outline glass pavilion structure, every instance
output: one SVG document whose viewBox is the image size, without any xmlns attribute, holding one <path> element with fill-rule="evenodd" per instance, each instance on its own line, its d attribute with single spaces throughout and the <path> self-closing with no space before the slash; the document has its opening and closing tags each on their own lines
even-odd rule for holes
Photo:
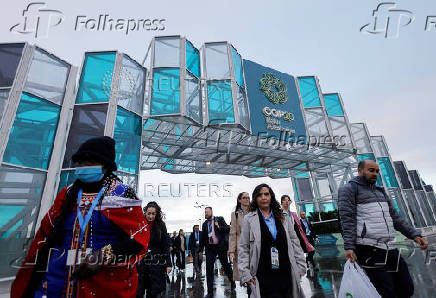
<svg viewBox="0 0 436 298">
<path fill-rule="evenodd" d="M 115 51 L 86 52 L 80 69 L 38 47 L 24 43 L 0 44 L 0 278 L 13 275 L 40 221 L 51 205 L 58 190 L 72 182 L 74 167 L 70 160 L 78 145 L 90 137 L 106 135 L 114 138 L 117 143 L 116 151 L 117 173 L 126 184 L 137 187 L 139 170 L 156 169 L 172 173 L 194 173 L 236 175 L 253 177 L 290 178 L 298 207 L 307 212 L 336 210 L 337 206 L 337 190 L 357 172 L 357 161 L 368 159 L 378 162 L 382 171 L 377 185 L 383 186 L 394 202 L 398 212 L 416 227 L 428 232 L 433 230 L 435 225 L 436 198 L 432 186 L 425 184 L 416 170 L 408 170 L 404 161 L 392 161 L 384 136 L 371 136 L 365 123 L 350 123 L 340 93 L 322 93 L 317 76 L 293 77 L 244 59 L 230 42 L 206 42 L 199 48 L 182 36 L 161 36 L 152 39 L 146 59 L 140 64 L 126 54 Z"/>
</svg>

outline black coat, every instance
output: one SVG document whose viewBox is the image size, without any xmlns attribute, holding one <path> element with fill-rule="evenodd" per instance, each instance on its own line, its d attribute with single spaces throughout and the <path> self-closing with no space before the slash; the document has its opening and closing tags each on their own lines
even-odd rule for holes
<svg viewBox="0 0 436 298">
<path fill-rule="evenodd" d="M 148 250 L 147 254 L 142 261 L 139 269 L 144 276 L 145 289 L 151 289 L 152 294 L 155 295 L 166 290 L 166 267 L 172 267 L 169 252 L 169 247 L 167 234 L 167 230 L 165 224 L 162 225 L 159 232 L 154 223 L 150 231 L 150 240 L 148 246 Z"/>
<path fill-rule="evenodd" d="M 192 251 L 195 247 L 195 231 L 193 231 L 190 236 L 189 238 L 188 245 L 188 251 L 189 249 L 192 253 Z M 199 239 L 201 243 L 201 241 L 203 232 L 201 231 L 199 231 Z"/>
<path fill-rule="evenodd" d="M 170 238 L 170 245 L 173 249 L 173 252 L 176 252 L 177 250 L 176 243 L 175 245 L 175 240 L 177 236 L 173 237 L 172 235 Z"/>
<path fill-rule="evenodd" d="M 215 234 L 218 239 L 218 248 L 222 250 L 228 250 L 228 237 L 230 230 L 230 226 L 225 222 L 224 218 L 220 216 L 216 216 L 215 218 L 214 216 L 214 221 L 219 224 L 219 228 L 215 227 L 214 226 L 215 232 Z M 208 234 L 208 220 L 205 220 L 202 226 L 202 230 L 203 232 L 200 239 L 200 251 L 203 251 L 204 248 L 208 249 L 209 245 Z"/>
<path fill-rule="evenodd" d="M 303 230 L 309 242 L 313 245 L 314 245 L 314 241 L 317 237 L 315 233 L 314 232 L 311 222 L 306 218 L 306 222 L 307 221 L 310 233 L 310 235 L 307 235 L 306 232 L 306 227 L 303 222 L 303 219 L 300 219 L 300 223 Z"/>
</svg>

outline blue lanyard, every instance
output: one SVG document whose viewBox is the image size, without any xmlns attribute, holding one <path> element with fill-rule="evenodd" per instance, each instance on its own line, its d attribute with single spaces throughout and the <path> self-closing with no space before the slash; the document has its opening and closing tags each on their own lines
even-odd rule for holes
<svg viewBox="0 0 436 298">
<path fill-rule="evenodd" d="M 79 221 L 80 231 L 79 239 L 79 243 L 80 245 L 83 239 L 84 233 L 84 232 L 88 224 L 94 210 L 98 202 L 106 189 L 106 187 L 103 187 L 99 192 L 97 196 L 93 201 L 85 217 L 83 215 L 81 211 L 80 210 L 79 205 L 82 198 L 82 196 L 83 192 L 81 188 L 78 193 L 77 204 L 77 216 Z"/>
</svg>

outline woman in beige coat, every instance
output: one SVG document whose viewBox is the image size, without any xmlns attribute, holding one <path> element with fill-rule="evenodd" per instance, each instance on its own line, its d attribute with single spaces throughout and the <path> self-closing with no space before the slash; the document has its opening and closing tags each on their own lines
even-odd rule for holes
<svg viewBox="0 0 436 298">
<path fill-rule="evenodd" d="M 271 297 L 304 297 L 299 281 L 306 271 L 306 265 L 304 255 L 297 237 L 288 218 L 284 216 L 272 190 L 267 184 L 261 184 L 254 189 L 250 206 L 250 212 L 244 218 L 239 244 L 238 259 L 240 283 L 250 287 L 251 291 L 250 297 L 260 297 L 264 298 Z"/>
<path fill-rule="evenodd" d="M 238 245 L 244 216 L 248 211 L 250 203 L 250 197 L 247 192 L 243 192 L 238 195 L 237 200 L 237 204 L 234 212 L 231 213 L 231 219 L 229 239 L 229 257 L 230 261 L 233 265 L 233 280 L 235 281 L 239 280 L 238 261 L 237 262 L 238 250 Z"/>
</svg>

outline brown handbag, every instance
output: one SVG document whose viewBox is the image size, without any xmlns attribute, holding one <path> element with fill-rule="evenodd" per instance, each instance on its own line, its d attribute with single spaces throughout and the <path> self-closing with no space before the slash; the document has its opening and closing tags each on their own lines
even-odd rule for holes
<svg viewBox="0 0 436 298">
<path fill-rule="evenodd" d="M 191 263 L 193 263 L 193 256 L 192 255 L 188 255 L 186 261 L 188 264 Z"/>
</svg>

